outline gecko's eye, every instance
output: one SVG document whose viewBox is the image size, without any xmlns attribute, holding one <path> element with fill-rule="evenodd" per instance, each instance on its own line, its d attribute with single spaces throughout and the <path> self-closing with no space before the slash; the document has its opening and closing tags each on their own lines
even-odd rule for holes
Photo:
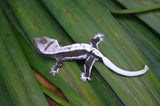
<svg viewBox="0 0 160 106">
<path fill-rule="evenodd" d="M 47 43 L 47 40 L 46 39 L 43 39 L 39 42 L 43 44 Z"/>
</svg>

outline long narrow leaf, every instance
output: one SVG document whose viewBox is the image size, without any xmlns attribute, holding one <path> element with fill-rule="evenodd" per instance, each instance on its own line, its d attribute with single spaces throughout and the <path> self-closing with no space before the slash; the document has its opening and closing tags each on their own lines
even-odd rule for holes
<svg viewBox="0 0 160 106">
<path fill-rule="evenodd" d="M 157 10 L 153 11 L 150 11 L 146 13 L 142 13 L 136 14 L 138 18 L 139 18 L 148 25 L 154 30 L 160 34 L 160 29 L 159 31 L 160 27 L 160 22 L 159 18 L 160 20 L 159 11 Z M 160 3 L 160 1 L 156 0 L 155 1 L 149 0 L 144 1 L 142 0 L 117 0 L 117 1 L 127 8 L 138 8 L 142 6 L 144 7 L 145 6 L 152 5 Z"/>
<path fill-rule="evenodd" d="M 5 90 L 7 89 L 5 84 L 1 76 L 1 73 L 0 76 L 0 95 L 1 93 L 0 98 L 0 106 L 14 106 L 14 104 L 10 95 L 8 91 L 9 90 Z"/>
<path fill-rule="evenodd" d="M 134 13 L 147 12 L 148 11 L 160 9 L 160 4 L 152 4 L 150 5 L 146 6 L 148 7 L 143 7 L 133 8 L 122 10 L 111 10 L 111 13 L 122 14 L 127 14 Z"/>
<path fill-rule="evenodd" d="M 1 49 L 0 54 L 0 60 L 2 61 L 0 65 L 0 71 L 1 77 L 3 80 L 5 84 L 7 89 L 6 89 L 9 93 L 13 101 L 14 105 L 32 105 L 47 106 L 48 104 L 45 98 L 40 89 L 33 73 L 25 57 L 24 56 L 23 52 L 20 47 L 16 39 L 15 38 L 14 32 L 12 30 L 7 19 L 1 9 L 0 11 L 0 16 L 1 14 L 0 21 L 1 25 L 0 26 L 0 43 Z"/>
<path fill-rule="evenodd" d="M 70 104 L 56 95 L 44 86 L 40 83 L 39 82 L 40 87 L 44 93 L 50 97 L 54 100 L 61 105 L 66 106 L 70 106 Z"/>
</svg>

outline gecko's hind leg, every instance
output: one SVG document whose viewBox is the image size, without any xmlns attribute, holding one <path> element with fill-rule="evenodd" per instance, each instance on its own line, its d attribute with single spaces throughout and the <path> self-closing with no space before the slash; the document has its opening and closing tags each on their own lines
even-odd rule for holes
<svg viewBox="0 0 160 106">
<path fill-rule="evenodd" d="M 56 65 L 55 64 L 52 68 L 51 66 L 51 71 L 48 73 L 52 73 L 52 74 L 54 77 L 57 72 L 58 74 L 59 69 L 62 65 L 62 61 L 61 60 L 57 60 Z"/>
<path fill-rule="evenodd" d="M 95 37 L 90 40 L 90 42 L 91 46 L 97 49 L 98 49 L 98 44 L 105 39 L 103 38 L 104 34 L 103 34 L 99 33 L 95 35 Z"/>
<path fill-rule="evenodd" d="M 88 78 L 89 81 L 93 80 L 90 78 L 91 72 L 91 70 L 94 63 L 96 59 L 95 57 L 91 55 L 91 56 L 88 57 L 84 65 L 84 68 L 85 72 L 83 73 L 82 71 L 81 78 L 80 79 L 84 81 L 86 81 Z"/>
</svg>

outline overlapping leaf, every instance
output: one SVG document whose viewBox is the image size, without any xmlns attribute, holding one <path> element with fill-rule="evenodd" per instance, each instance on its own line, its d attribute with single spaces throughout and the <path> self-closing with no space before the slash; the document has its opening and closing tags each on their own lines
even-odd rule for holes
<svg viewBox="0 0 160 106">
<path fill-rule="evenodd" d="M 136 14 L 139 18 L 153 29 L 160 34 L 160 29 L 159 31 L 160 27 L 160 20 L 159 20 L 160 18 L 159 13 L 160 15 L 159 10 L 155 10 L 153 11 L 142 13 Z M 150 5 L 155 5 L 160 3 L 160 1 L 158 0 L 153 0 L 155 1 L 149 0 L 144 1 L 142 0 L 116 0 L 123 5 L 125 7 L 130 9 L 131 8 L 136 8 L 143 7 L 147 6 L 146 7 Z"/>
<path fill-rule="evenodd" d="M 1 78 L 4 85 L 4 87 L 9 94 L 8 98 L 10 98 L 9 101 L 11 100 L 12 101 L 7 103 L 9 103 L 21 106 L 22 105 L 32 105 L 47 106 L 48 104 L 41 91 L 36 80 L 30 67 L 19 45 L 11 28 L 8 23 L 7 19 L 1 9 L 0 10 L 0 24 L 1 22 L 0 29 L 0 58 L 1 62 L 0 67 L 0 78 Z M 6 105 L 5 103 L 2 105 Z"/>
</svg>

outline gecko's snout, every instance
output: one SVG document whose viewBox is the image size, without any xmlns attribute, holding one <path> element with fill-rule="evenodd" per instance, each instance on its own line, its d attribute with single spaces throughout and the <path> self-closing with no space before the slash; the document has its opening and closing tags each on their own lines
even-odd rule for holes
<svg viewBox="0 0 160 106">
<path fill-rule="evenodd" d="M 34 44 L 37 45 L 37 44 L 40 40 L 40 38 L 36 37 L 38 38 L 34 38 Z"/>
<path fill-rule="evenodd" d="M 34 42 L 35 42 L 39 41 L 40 38 L 34 38 Z"/>
<path fill-rule="evenodd" d="M 38 38 L 34 38 L 33 42 L 35 47 L 38 48 L 38 43 L 40 39 L 41 38 L 36 37 Z"/>
</svg>

